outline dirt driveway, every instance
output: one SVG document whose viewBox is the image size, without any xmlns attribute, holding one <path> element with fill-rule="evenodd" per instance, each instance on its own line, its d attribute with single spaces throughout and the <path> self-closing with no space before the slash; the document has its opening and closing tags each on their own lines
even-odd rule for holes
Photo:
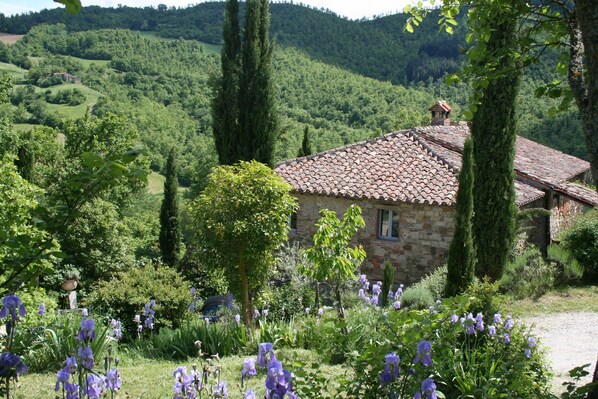
<svg viewBox="0 0 598 399">
<path fill-rule="evenodd" d="M 543 344 L 548 350 L 548 357 L 554 372 L 555 377 L 553 383 L 556 392 L 563 391 L 562 382 L 569 380 L 568 371 L 576 367 L 586 364 L 591 363 L 590 367 L 586 369 L 591 373 L 583 382 L 590 382 L 598 356 L 598 313 L 578 312 L 580 313 L 561 313 L 530 317 L 522 320 L 528 325 L 532 327 L 532 331 L 538 336 Z"/>
</svg>

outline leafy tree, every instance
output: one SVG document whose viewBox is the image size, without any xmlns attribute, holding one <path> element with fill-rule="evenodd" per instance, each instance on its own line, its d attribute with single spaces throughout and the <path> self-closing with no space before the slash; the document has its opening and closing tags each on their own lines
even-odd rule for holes
<svg viewBox="0 0 598 399">
<path fill-rule="evenodd" d="M 28 262 L 28 267 L 20 276 L 21 281 L 27 282 L 34 276 L 50 270 L 52 254 L 57 252 L 58 246 L 51 236 L 33 222 L 36 208 L 40 205 L 37 198 L 43 193 L 40 189 L 26 181 L 17 173 L 16 168 L 11 160 L 6 158 L 0 158 L 0 165 L 0 224 L 2 228 L 0 232 L 0 295 L 13 286 L 14 279 L 10 278 L 11 274 L 24 262 Z"/>
<path fill-rule="evenodd" d="M 317 223 L 318 229 L 313 239 L 313 246 L 306 251 L 307 258 L 313 263 L 303 265 L 303 273 L 319 282 L 326 281 L 330 283 L 333 288 L 335 294 L 339 319 L 344 320 L 344 311 L 341 298 L 341 289 L 344 284 L 355 278 L 356 271 L 367 255 L 361 246 L 350 247 L 350 241 L 360 228 L 365 227 L 365 222 L 361 214 L 361 209 L 356 205 L 352 205 L 345 211 L 342 221 L 338 219 L 335 212 L 325 209 L 320 211 L 320 218 Z"/>
<path fill-rule="evenodd" d="M 465 141 L 462 159 L 462 167 L 459 176 L 459 187 L 456 199 L 455 232 L 449 250 L 447 265 L 448 271 L 445 292 L 445 296 L 455 296 L 463 293 L 474 280 L 475 264 L 475 254 L 472 233 L 474 168 L 473 167 L 473 144 L 471 138 Z"/>
<path fill-rule="evenodd" d="M 181 231 L 179 221 L 177 167 L 175 150 L 172 149 L 167 160 L 166 171 L 166 179 L 164 185 L 164 197 L 162 203 L 160 215 L 160 234 L 159 238 L 163 261 L 170 266 L 175 266 L 178 262 L 180 258 L 181 246 Z"/>
<path fill-rule="evenodd" d="M 269 6 L 267 0 L 251 0 L 246 2 L 245 19 L 242 44 L 238 38 L 239 29 L 237 20 L 238 9 L 237 0 L 230 0 L 227 4 L 224 33 L 224 42 L 222 60 L 222 77 L 216 84 L 213 105 L 213 129 L 221 164 L 231 164 L 241 160 L 254 160 L 272 166 L 274 162 L 274 148 L 278 125 L 274 101 L 273 84 L 271 75 L 272 47 L 269 40 Z"/>
<path fill-rule="evenodd" d="M 255 161 L 250 161 L 228 166 L 221 166 L 214 169 L 210 176 L 208 185 L 190 207 L 197 235 L 196 244 L 202 248 L 205 259 L 210 259 L 215 267 L 226 268 L 230 282 L 242 304 L 242 314 L 244 323 L 249 326 L 253 317 L 253 297 L 267 280 L 274 262 L 273 252 L 287 240 L 288 219 L 296 207 L 296 199 L 289 194 L 291 187 L 266 166 Z"/>
<path fill-rule="evenodd" d="M 302 145 L 299 151 L 298 152 L 297 156 L 300 157 L 311 155 L 313 152 L 309 137 L 309 126 L 306 126 L 304 130 Z"/>
</svg>

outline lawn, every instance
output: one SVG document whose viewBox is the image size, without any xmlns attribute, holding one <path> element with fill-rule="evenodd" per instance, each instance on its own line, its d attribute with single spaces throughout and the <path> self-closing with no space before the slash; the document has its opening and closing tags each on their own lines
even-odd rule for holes
<svg viewBox="0 0 598 399">
<path fill-rule="evenodd" d="M 44 88 L 35 87 L 36 92 L 44 92 L 49 89 L 53 93 L 54 93 L 64 90 L 77 88 L 83 92 L 86 97 L 86 101 L 79 105 L 75 106 L 71 106 L 60 104 L 52 104 L 48 103 L 47 106 L 49 111 L 59 114 L 61 117 L 75 119 L 83 117 L 86 113 L 89 107 L 94 105 L 102 94 L 82 84 L 77 84 L 65 83 L 60 85 Z"/>
<path fill-rule="evenodd" d="M 514 316 L 530 316 L 548 313 L 579 312 L 598 312 L 598 285 L 591 285 L 582 287 L 567 287 L 553 290 L 536 299 L 532 298 L 514 301 L 509 301 L 506 306 L 509 308 Z"/>
<path fill-rule="evenodd" d="M 87 59 L 71 56 L 64 56 L 66 57 L 82 64 L 85 68 L 89 68 L 92 65 L 105 66 L 109 64 L 111 60 L 99 60 Z"/>
<path fill-rule="evenodd" d="M 119 365 L 122 375 L 123 384 L 119 397 L 134 399 L 149 398 L 153 399 L 172 398 L 174 393 L 173 388 L 173 372 L 179 366 L 186 366 L 189 370 L 195 361 L 200 369 L 204 365 L 196 359 L 190 359 L 186 362 L 176 362 L 164 360 L 151 360 L 138 357 L 125 355 Z M 20 387 L 16 399 L 45 399 L 53 397 L 56 377 L 56 373 L 48 373 L 44 374 L 27 374 L 20 379 Z M 240 387 L 240 375 L 243 364 L 244 356 L 229 356 L 220 361 L 222 368 L 221 378 L 227 382 L 230 397 L 236 399 L 242 398 Z M 318 355 L 313 352 L 304 350 L 279 350 L 275 353 L 285 367 L 291 369 L 292 363 L 298 360 L 303 363 L 308 364 L 321 362 Z M 327 377 L 344 375 L 346 367 L 322 364 L 319 369 L 323 375 Z M 263 394 L 265 374 L 262 369 L 257 376 L 249 380 L 248 386 L 258 394 Z"/>
<path fill-rule="evenodd" d="M 163 193 L 165 178 L 164 176 L 156 172 L 152 171 L 148 177 L 148 185 L 147 190 L 149 194 L 161 194 Z"/>
<path fill-rule="evenodd" d="M 24 69 L 12 64 L 8 63 L 0 62 L 0 73 L 7 73 L 19 79 L 24 77 L 27 72 L 28 71 Z"/>
</svg>

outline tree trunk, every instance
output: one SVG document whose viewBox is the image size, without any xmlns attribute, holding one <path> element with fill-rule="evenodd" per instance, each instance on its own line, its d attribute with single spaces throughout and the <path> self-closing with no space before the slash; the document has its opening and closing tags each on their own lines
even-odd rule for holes
<svg viewBox="0 0 598 399">
<path fill-rule="evenodd" d="M 598 191 L 598 2 L 594 0 L 575 0 L 575 10 L 570 25 L 570 63 L 568 75 L 568 79 L 579 110 L 586 144 L 590 160 L 593 183 Z M 584 74 L 584 60 L 587 69 Z"/>
<path fill-rule="evenodd" d="M 250 327 L 252 322 L 250 311 L 249 286 L 247 268 L 244 257 L 244 248 L 239 249 L 239 270 L 241 282 L 241 290 L 242 312 L 243 321 L 246 327 Z"/>
</svg>

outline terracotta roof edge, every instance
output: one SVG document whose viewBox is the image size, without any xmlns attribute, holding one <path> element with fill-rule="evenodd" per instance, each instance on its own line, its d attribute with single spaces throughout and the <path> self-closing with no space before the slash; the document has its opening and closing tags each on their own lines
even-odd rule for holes
<svg viewBox="0 0 598 399">
<path fill-rule="evenodd" d="M 413 137 L 416 142 L 433 157 L 437 161 L 441 164 L 448 167 L 452 172 L 458 175 L 459 169 L 439 154 L 434 151 L 424 140 L 426 140 L 419 137 L 415 128 L 411 130 L 405 131 L 405 134 L 410 137 Z"/>
</svg>

